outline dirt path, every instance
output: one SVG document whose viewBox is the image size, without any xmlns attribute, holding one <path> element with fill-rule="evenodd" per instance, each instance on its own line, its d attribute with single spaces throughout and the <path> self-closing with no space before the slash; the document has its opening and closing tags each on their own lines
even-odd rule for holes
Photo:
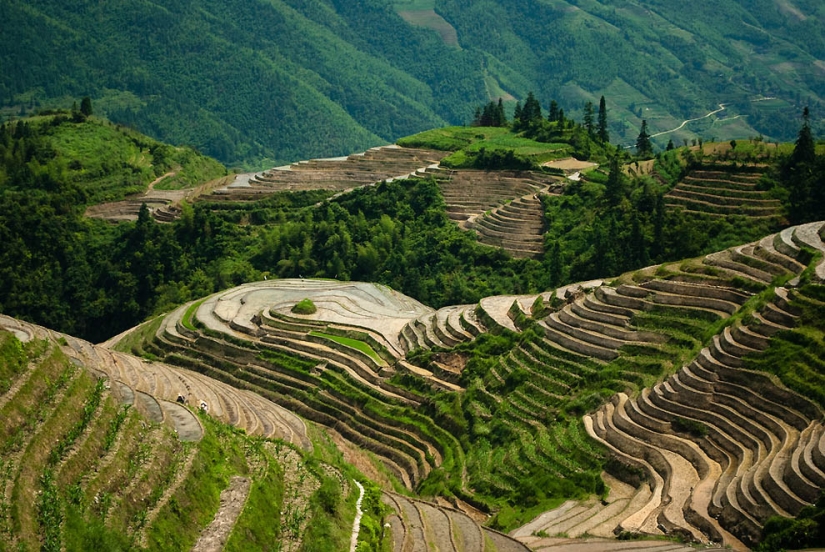
<svg viewBox="0 0 825 552">
<path fill-rule="evenodd" d="M 709 112 L 703 116 L 695 118 L 684 120 L 679 126 L 672 129 L 659 132 L 650 135 L 650 138 L 654 138 L 663 135 L 675 132 L 684 128 L 687 124 L 707 118 L 726 109 L 727 104 L 720 104 L 718 109 Z M 749 100 L 753 103 L 775 99 L 772 97 L 765 97 Z M 636 146 L 633 144 L 625 147 L 630 148 Z M 741 116 L 738 115 L 733 118 L 738 118 Z"/>
<path fill-rule="evenodd" d="M 691 119 L 685 120 L 677 127 L 669 130 L 663 131 L 656 133 L 650 135 L 650 138 L 653 138 L 680 130 L 686 125 L 691 122 L 693 122 L 707 118 L 726 109 L 726 104 L 718 104 L 720 108 L 710 112 L 703 116 Z"/>
<path fill-rule="evenodd" d="M 353 525 L 350 548 L 350 552 L 355 552 L 356 550 L 360 527 L 361 519 L 363 515 L 362 505 L 362 501 L 364 494 L 364 487 L 359 481 L 354 481 L 359 490 L 359 497 L 356 503 L 356 513 Z"/>
<path fill-rule="evenodd" d="M 220 494 L 220 505 L 219 509 L 210 525 L 204 529 L 192 550 L 200 552 L 218 552 L 222 551 L 234 526 L 242 511 L 250 492 L 251 480 L 245 477 L 233 476 L 228 487 Z"/>
<path fill-rule="evenodd" d="M 153 191 L 156 184 L 168 177 L 172 177 L 176 175 L 178 171 L 171 171 L 157 178 L 149 184 L 145 195 L 147 195 Z"/>
</svg>

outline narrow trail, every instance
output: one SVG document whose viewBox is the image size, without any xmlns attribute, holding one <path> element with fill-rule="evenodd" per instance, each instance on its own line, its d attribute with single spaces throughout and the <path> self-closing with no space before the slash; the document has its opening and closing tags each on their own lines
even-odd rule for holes
<svg viewBox="0 0 825 552">
<path fill-rule="evenodd" d="M 653 138 L 675 132 L 684 128 L 687 124 L 707 118 L 720 112 L 725 110 L 728 104 L 719 103 L 719 108 L 709 112 L 703 116 L 685 120 L 677 127 L 667 130 L 658 132 L 650 135 L 650 138 Z M 763 97 L 750 100 L 751 103 L 755 103 L 765 101 L 776 99 L 775 97 Z M 633 148 L 636 144 L 625 146 L 625 149 Z M 738 115 L 732 118 L 738 118 L 742 115 Z"/>
<path fill-rule="evenodd" d="M 364 488 L 360 482 L 355 481 L 355 485 L 359 488 L 359 497 L 356 503 L 356 515 L 353 524 L 353 528 L 350 547 L 350 552 L 355 552 L 359 535 L 361 519 L 363 515 L 362 506 L 362 502 L 364 494 Z"/>
<path fill-rule="evenodd" d="M 175 176 L 177 173 L 177 171 L 171 171 L 157 178 L 149 184 L 147 190 L 144 195 L 147 195 L 153 191 L 156 184 L 157 184 L 166 178 Z"/>
<path fill-rule="evenodd" d="M 677 127 L 669 130 L 663 131 L 650 135 L 650 139 L 656 137 L 681 130 L 684 126 L 691 122 L 693 122 L 707 118 L 726 109 L 726 104 L 718 104 L 720 108 L 710 112 L 703 116 L 691 119 L 685 120 Z"/>
</svg>

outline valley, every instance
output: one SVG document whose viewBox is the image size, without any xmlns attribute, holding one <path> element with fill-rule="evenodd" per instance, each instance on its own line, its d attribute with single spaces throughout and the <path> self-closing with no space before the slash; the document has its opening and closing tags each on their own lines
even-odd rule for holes
<svg viewBox="0 0 825 552">
<path fill-rule="evenodd" d="M 818 184 L 822 145 L 806 142 L 807 118 L 796 144 L 773 145 L 758 138 L 702 143 L 634 157 L 600 137 L 594 123 L 542 116 L 540 111 L 501 126 L 443 127 L 344 157 L 314 159 L 238 175 L 190 149 L 169 147 L 98 117 L 59 112 L 5 125 L 0 133 L 0 237 L 0 413 L 7 422 L 1 435 L 0 550 L 30 547 L 49 549 L 248 549 L 381 551 L 686 550 L 690 547 L 774 550 L 799 542 L 798 527 L 816 523 L 825 471 L 822 370 L 825 233 Z M 115 152 L 81 145 L 104 142 Z"/>
</svg>

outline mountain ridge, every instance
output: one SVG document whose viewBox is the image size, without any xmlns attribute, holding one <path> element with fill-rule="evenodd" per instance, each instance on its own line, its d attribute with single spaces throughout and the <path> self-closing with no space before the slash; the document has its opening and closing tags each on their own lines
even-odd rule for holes
<svg viewBox="0 0 825 552">
<path fill-rule="evenodd" d="M 725 17 L 714 17 L 692 8 L 681 15 L 659 1 L 578 2 L 522 0 L 425 2 L 417 8 L 430 8 L 456 31 L 459 48 L 444 42 L 435 30 L 408 23 L 398 13 L 410 5 L 376 0 L 355 4 L 331 0 L 231 2 L 167 0 L 157 4 L 128 3 L 104 10 L 94 4 L 15 0 L 0 6 L 0 15 L 9 25 L 1 40 L 0 100 L 6 117 L 39 105 L 69 107 L 71 97 L 91 96 L 104 114 L 168 142 L 192 145 L 226 163 L 258 168 L 307 158 L 340 155 L 374 146 L 432 127 L 470 122 L 474 106 L 500 96 L 511 106 L 533 89 L 545 106 L 553 98 L 573 117 L 580 117 L 583 104 L 605 94 L 611 114 L 611 132 L 617 141 L 630 141 L 645 118 L 656 132 L 676 127 L 681 121 L 699 116 L 721 102 L 729 105 L 727 116 L 696 123 L 673 139 L 742 138 L 759 134 L 786 141 L 794 134 L 798 109 L 808 104 L 821 113 L 824 45 L 808 37 L 822 36 L 820 7 L 808 0 L 781 3 L 782 8 L 738 2 L 723 7 Z M 771 95 L 778 99 L 752 105 L 751 99 Z"/>
</svg>

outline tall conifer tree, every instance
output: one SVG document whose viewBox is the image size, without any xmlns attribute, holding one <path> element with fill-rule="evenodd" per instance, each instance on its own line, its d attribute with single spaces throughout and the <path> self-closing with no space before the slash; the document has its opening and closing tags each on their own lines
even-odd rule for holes
<svg viewBox="0 0 825 552">
<path fill-rule="evenodd" d="M 605 143 L 609 142 L 609 135 L 607 125 L 607 114 L 605 97 L 601 96 L 599 105 L 598 118 L 598 136 L 601 141 Z"/>
<path fill-rule="evenodd" d="M 588 133 L 591 137 L 595 137 L 594 116 L 594 111 L 592 102 L 588 101 L 584 107 L 584 120 L 583 118 L 584 125 Z"/>
<path fill-rule="evenodd" d="M 644 157 L 652 155 L 652 145 L 648 131 L 646 120 L 643 120 L 640 132 L 637 138 L 636 144 L 637 156 Z"/>
</svg>

